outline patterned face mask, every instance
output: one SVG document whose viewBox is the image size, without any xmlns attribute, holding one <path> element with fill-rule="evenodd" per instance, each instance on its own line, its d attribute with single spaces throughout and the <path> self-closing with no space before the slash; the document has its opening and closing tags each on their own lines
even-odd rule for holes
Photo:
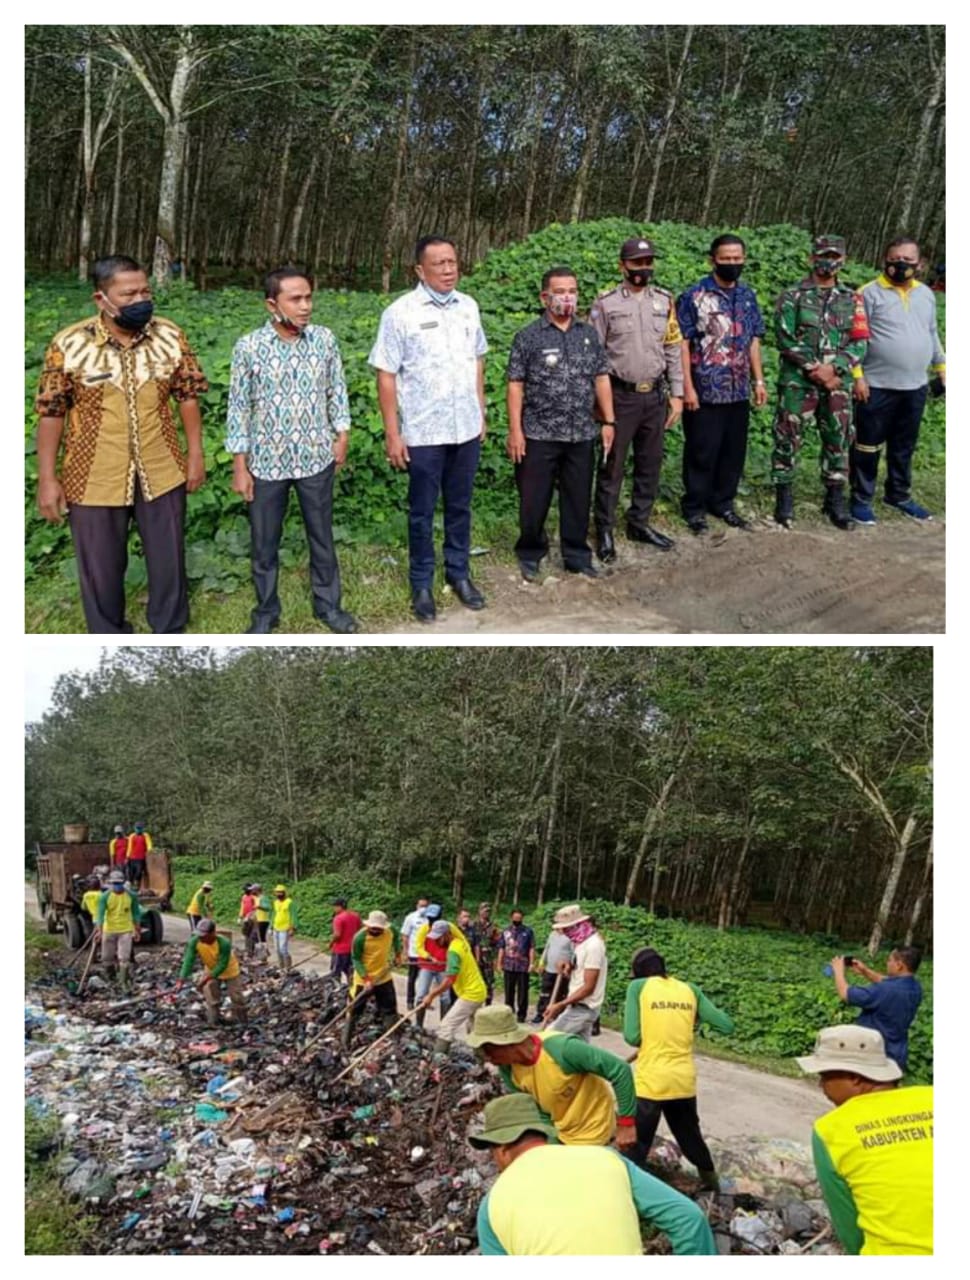
<svg viewBox="0 0 970 1280">
<path fill-rule="evenodd" d="M 563 294 L 545 294 L 547 307 L 550 313 L 557 318 L 566 318 L 574 315 L 577 307 L 578 299 L 578 293 L 567 293 Z"/>
<path fill-rule="evenodd" d="M 595 932 L 595 927 L 591 922 L 587 920 L 567 928 L 562 931 L 573 945 L 577 945 L 584 941 Z"/>
</svg>

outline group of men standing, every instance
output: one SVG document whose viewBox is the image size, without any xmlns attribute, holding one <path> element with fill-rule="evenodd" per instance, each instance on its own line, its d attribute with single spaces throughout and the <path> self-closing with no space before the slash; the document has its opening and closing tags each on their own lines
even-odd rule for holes
<svg viewBox="0 0 970 1280">
<path fill-rule="evenodd" d="M 654 282 L 658 246 L 636 235 L 619 246 L 620 284 L 598 297 L 583 322 L 575 270 L 553 265 L 540 281 L 541 316 L 516 334 L 507 365 L 508 451 L 520 499 L 517 559 L 524 579 L 535 582 L 550 545 L 544 524 L 558 490 L 561 552 L 566 572 L 597 577 L 588 535 L 592 510 L 597 558 L 609 566 L 618 556 L 614 534 L 627 454 L 633 452 L 633 482 L 626 537 L 667 552 L 674 541 L 651 524 L 667 431 L 684 418 L 682 514 L 692 534 L 704 534 L 711 515 L 740 530 L 750 526 L 734 505 L 745 462 L 750 407 L 767 403 L 760 342 L 766 328 L 753 290 L 741 281 L 747 247 L 739 236 L 725 233 L 710 245 L 711 272 L 676 298 Z M 48 348 L 37 396 L 38 509 L 50 521 L 68 514 L 88 630 L 126 633 L 124 582 L 130 519 L 138 524 L 149 578 L 148 622 L 155 632 L 183 632 L 189 620 L 184 551 L 185 497 L 205 481 L 199 397 L 209 386 L 183 332 L 155 313 L 147 276 L 135 260 L 117 255 L 94 264 L 96 315 L 58 332 Z M 809 276 L 779 297 L 773 320 L 780 361 L 772 466 L 778 523 L 792 526 L 794 465 L 807 428 L 818 426 L 826 514 L 839 529 L 877 523 L 873 505 L 879 452 L 887 447 L 886 503 L 916 520 L 931 518 L 911 495 L 911 465 L 932 374 L 935 394 L 945 387 L 945 359 L 937 333 L 935 294 L 917 280 L 919 247 L 903 236 L 886 246 L 882 274 L 861 290 L 840 281 L 846 245 L 839 235 L 814 239 Z M 267 633 L 280 624 L 279 548 L 290 489 L 296 490 L 307 535 L 314 614 L 335 633 L 355 632 L 359 623 L 344 608 L 332 527 L 334 478 L 347 459 L 351 415 L 340 352 L 332 331 L 313 322 L 313 281 L 301 267 L 281 267 L 264 278 L 266 323 L 237 342 L 233 352 L 225 445 L 233 457 L 233 488 L 249 505 L 254 595 L 250 632 Z M 415 287 L 384 309 L 369 360 L 375 371 L 387 462 L 408 474 L 409 577 L 413 615 L 427 623 L 436 617 L 434 512 L 443 502 L 445 579 L 462 605 L 478 611 L 486 602 L 470 573 L 471 497 L 487 423 L 483 364 L 488 347 L 476 301 L 458 290 L 459 252 L 447 237 L 423 236 L 415 247 Z M 183 452 L 170 405 L 178 405 L 187 444 Z"/>
</svg>

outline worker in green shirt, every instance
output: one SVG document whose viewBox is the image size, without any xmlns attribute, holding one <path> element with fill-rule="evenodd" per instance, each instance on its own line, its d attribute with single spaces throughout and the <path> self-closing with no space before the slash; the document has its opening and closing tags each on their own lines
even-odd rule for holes
<svg viewBox="0 0 970 1280">
<path fill-rule="evenodd" d="M 187 908 L 187 915 L 191 931 L 195 931 L 200 921 L 204 918 L 214 919 L 213 905 L 211 896 L 213 887 L 211 882 L 206 880 L 192 897 Z"/>
<path fill-rule="evenodd" d="M 498 1067 L 507 1090 L 526 1093 L 536 1101 L 545 1122 L 554 1125 L 559 1143 L 582 1145 L 606 1145 L 615 1137 L 620 1149 L 636 1144 L 635 1114 L 638 1106 L 630 1066 L 615 1055 L 590 1045 L 579 1036 L 556 1032 L 534 1033 L 516 1021 L 513 1009 L 507 1006 L 488 1006 L 477 1010 L 467 1043 L 480 1050 L 487 1061 Z"/>
<path fill-rule="evenodd" d="M 836 1235 L 849 1255 L 927 1255 L 933 1253 L 933 1090 L 931 1086 L 897 1087 L 903 1070 L 886 1054 L 884 1040 L 879 1031 L 853 1023 L 820 1030 L 812 1055 L 795 1059 L 804 1072 L 819 1074 L 822 1091 L 835 1108 L 816 1120 L 812 1136 L 813 1156 L 818 1179 Z"/>
<path fill-rule="evenodd" d="M 277 952 L 279 967 L 284 972 L 292 968 L 292 957 L 289 950 L 290 942 L 299 926 L 299 922 L 296 904 L 290 896 L 285 885 L 277 884 L 274 888 L 271 925 Z"/>
<path fill-rule="evenodd" d="M 116 963 L 118 964 L 120 985 L 124 991 L 129 988 L 129 976 L 133 945 L 140 935 L 140 923 L 143 913 L 136 893 L 126 885 L 124 873 L 116 869 L 109 876 L 107 889 L 100 895 L 95 916 L 96 935 L 101 941 L 101 961 L 104 966 L 106 978 L 114 978 Z"/>
<path fill-rule="evenodd" d="M 639 1049 L 634 1071 L 637 1099 L 637 1143 L 628 1154 L 640 1166 L 645 1163 L 662 1115 L 683 1154 L 698 1170 L 703 1185 L 719 1191 L 713 1160 L 701 1133 L 697 1109 L 696 1069 L 692 1052 L 695 1027 L 702 1020 L 727 1035 L 734 1031 L 733 1021 L 706 997 L 696 984 L 668 976 L 664 958 L 652 948 L 643 948 L 635 954 L 632 964 L 633 980 L 627 988 L 623 1030 L 624 1041 Z"/>
<path fill-rule="evenodd" d="M 468 1136 L 473 1147 L 489 1150 L 500 1173 L 478 1208 L 477 1229 L 482 1255 L 583 1256 L 642 1255 L 641 1220 L 666 1233 L 676 1255 L 715 1255 L 717 1251 L 709 1225 L 698 1205 L 607 1147 L 595 1145 L 562 1145 L 556 1142 L 556 1129 L 544 1118 L 532 1096 L 516 1093 L 493 1100 L 484 1107 L 482 1131 Z"/>
<path fill-rule="evenodd" d="M 201 961 L 205 970 L 199 985 L 205 1000 L 207 1022 L 211 1025 L 218 1025 L 221 1000 L 221 986 L 225 987 L 231 1002 L 234 1022 L 244 1024 L 247 1019 L 238 959 L 233 952 L 230 940 L 217 934 L 215 923 L 212 919 L 202 919 L 188 941 L 176 989 L 180 991 L 191 974 L 197 959 Z"/>
<path fill-rule="evenodd" d="M 351 950 L 353 976 L 348 993 L 351 1006 L 343 1034 L 343 1043 L 346 1048 L 351 1043 L 357 1021 L 367 1001 L 373 998 L 380 1021 L 388 1025 L 396 1019 L 398 1012 L 392 966 L 402 964 L 400 931 L 381 910 L 372 910 L 364 922 L 364 926 L 354 934 Z"/>
</svg>

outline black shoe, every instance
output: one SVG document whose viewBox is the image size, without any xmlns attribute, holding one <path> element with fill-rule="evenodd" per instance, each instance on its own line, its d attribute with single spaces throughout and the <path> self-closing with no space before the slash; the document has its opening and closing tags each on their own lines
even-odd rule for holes
<svg viewBox="0 0 970 1280">
<path fill-rule="evenodd" d="M 665 551 L 672 549 L 674 545 L 673 540 L 648 525 L 640 526 L 627 523 L 627 536 L 631 541 L 647 543 Z"/>
<path fill-rule="evenodd" d="M 318 615 L 318 619 L 333 632 L 343 634 L 349 634 L 359 631 L 359 625 L 356 619 L 349 613 L 338 608 L 326 614 Z"/>
<path fill-rule="evenodd" d="M 855 528 L 855 523 L 846 507 L 845 488 L 843 484 L 832 484 L 826 486 L 826 493 L 822 510 L 827 515 L 834 526 L 845 531 L 849 531 Z"/>
<path fill-rule="evenodd" d="M 521 575 L 526 582 L 534 582 L 538 581 L 540 574 L 539 564 L 537 562 L 525 561 L 520 560 L 519 564 Z"/>
<path fill-rule="evenodd" d="M 254 617 L 245 634 L 268 634 L 277 628 L 279 624 L 279 618 Z"/>
<path fill-rule="evenodd" d="M 436 619 L 436 610 L 432 591 L 426 588 L 412 590 L 412 612 L 419 621 L 431 623 Z"/>
<path fill-rule="evenodd" d="M 704 516 L 689 517 L 686 522 L 689 530 L 696 535 L 701 535 L 709 532 L 709 527 Z"/>
<path fill-rule="evenodd" d="M 606 565 L 616 561 L 616 551 L 612 531 L 608 529 L 602 529 L 597 532 L 597 538 L 596 553 L 599 560 Z"/>
<path fill-rule="evenodd" d="M 485 607 L 485 598 L 469 577 L 459 580 L 449 581 L 449 586 L 462 604 L 471 610 L 478 611 Z"/>
<path fill-rule="evenodd" d="M 602 574 L 591 564 L 576 566 L 565 565 L 567 573 L 574 574 L 594 579 L 598 578 Z"/>
<path fill-rule="evenodd" d="M 747 531 L 751 529 L 751 524 L 732 509 L 724 512 L 712 513 L 730 527 Z"/>
<path fill-rule="evenodd" d="M 774 518 L 777 523 L 788 529 L 793 528 L 794 520 L 793 492 L 791 484 L 777 484 L 776 489 L 776 498 L 774 514 Z"/>
</svg>

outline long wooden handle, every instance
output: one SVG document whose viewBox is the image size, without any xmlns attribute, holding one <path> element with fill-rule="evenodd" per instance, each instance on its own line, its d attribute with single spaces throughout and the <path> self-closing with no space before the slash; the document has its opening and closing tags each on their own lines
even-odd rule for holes
<svg viewBox="0 0 970 1280">
<path fill-rule="evenodd" d="M 331 1083 L 335 1084 L 345 1076 L 358 1065 L 405 1022 L 416 1014 L 424 1006 L 420 1006 L 407 1012 L 384 1033 L 359 1055 L 351 1061 L 348 1065 Z"/>
<path fill-rule="evenodd" d="M 65 972 L 72 971 L 90 946 L 93 955 L 94 945 L 96 935 L 93 930 L 92 933 L 83 945 L 77 951 L 72 958 L 70 962 L 66 967 Z"/>
<path fill-rule="evenodd" d="M 92 945 L 89 952 L 88 959 L 81 978 L 77 991 L 79 995 L 83 992 L 86 981 L 92 964 L 96 949 L 94 945 Z M 92 933 L 92 944 L 94 940 L 94 936 Z"/>
<path fill-rule="evenodd" d="M 305 1044 L 300 1052 L 300 1056 L 305 1055 L 310 1048 L 315 1044 L 353 1008 L 362 998 L 368 994 L 368 989 L 363 989 L 353 1000 L 349 1000 L 342 1010 L 329 1022 L 309 1041 Z"/>
</svg>

